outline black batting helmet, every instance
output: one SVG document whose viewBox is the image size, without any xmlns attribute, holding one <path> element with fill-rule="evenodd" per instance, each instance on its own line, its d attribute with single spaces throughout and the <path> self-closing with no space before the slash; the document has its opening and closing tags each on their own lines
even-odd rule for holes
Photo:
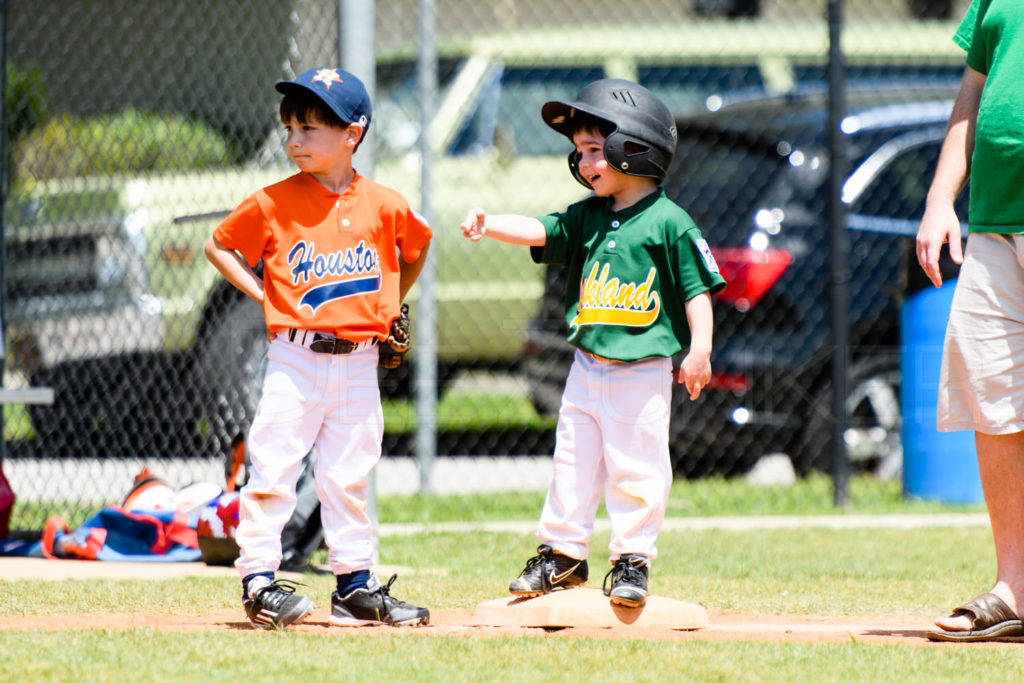
<svg viewBox="0 0 1024 683">
<path fill-rule="evenodd" d="M 622 79 L 602 79 L 586 85 L 572 102 L 550 101 L 542 106 L 542 117 L 549 126 L 571 139 L 577 127 L 574 119 L 580 112 L 604 121 L 614 130 L 605 136 L 604 155 L 610 165 L 618 171 L 629 175 L 653 178 L 660 184 L 664 179 L 676 148 L 677 132 L 671 111 L 653 93 L 636 83 Z M 574 177 L 587 188 L 591 187 L 578 171 L 578 153 L 574 151 L 569 156 L 569 165 Z"/>
</svg>

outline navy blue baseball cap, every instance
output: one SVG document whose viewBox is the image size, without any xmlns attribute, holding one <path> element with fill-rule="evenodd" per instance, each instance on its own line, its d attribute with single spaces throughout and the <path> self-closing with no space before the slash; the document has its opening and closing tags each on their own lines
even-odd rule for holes
<svg viewBox="0 0 1024 683">
<path fill-rule="evenodd" d="M 360 123 L 364 130 L 368 128 L 372 113 L 372 107 L 369 95 L 362 81 L 349 72 L 335 67 L 317 67 L 304 72 L 291 81 L 281 81 L 276 84 L 275 89 L 285 95 L 301 90 L 310 92 L 319 97 L 344 123 Z"/>
</svg>

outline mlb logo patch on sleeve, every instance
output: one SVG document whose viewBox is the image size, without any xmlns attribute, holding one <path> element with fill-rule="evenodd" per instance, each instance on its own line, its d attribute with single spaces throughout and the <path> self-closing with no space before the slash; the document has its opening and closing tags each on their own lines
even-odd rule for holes
<svg viewBox="0 0 1024 683">
<path fill-rule="evenodd" d="M 720 274 L 720 270 L 707 242 L 702 238 L 696 240 L 696 245 L 700 253 L 704 260 L 705 264 L 709 271 L 716 274 Z"/>
</svg>

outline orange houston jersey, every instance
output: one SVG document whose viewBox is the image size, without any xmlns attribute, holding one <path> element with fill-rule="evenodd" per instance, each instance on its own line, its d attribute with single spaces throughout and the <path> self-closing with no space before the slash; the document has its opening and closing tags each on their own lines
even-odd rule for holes
<svg viewBox="0 0 1024 683">
<path fill-rule="evenodd" d="M 214 231 L 214 239 L 237 252 L 253 267 L 263 258 L 264 312 L 270 332 L 291 328 L 315 329 L 357 342 L 371 338 L 386 339 L 390 324 L 399 314 L 399 253 L 405 262 L 414 262 L 433 235 L 427 221 L 412 210 L 401 194 L 357 174 L 342 194 L 333 193 L 308 174 L 299 173 L 248 196 Z"/>
</svg>

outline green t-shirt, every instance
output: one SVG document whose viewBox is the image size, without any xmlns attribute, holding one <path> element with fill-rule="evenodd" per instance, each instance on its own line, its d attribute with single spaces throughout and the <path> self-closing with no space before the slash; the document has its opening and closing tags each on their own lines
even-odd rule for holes
<svg viewBox="0 0 1024 683">
<path fill-rule="evenodd" d="M 690 344 L 690 335 L 683 302 L 703 292 L 714 292 L 726 285 L 707 244 L 689 215 L 659 190 L 620 212 L 612 212 L 610 197 L 591 197 L 569 206 L 565 212 L 540 217 L 547 234 L 545 246 L 530 249 L 535 262 L 565 265 L 568 269 L 565 300 L 569 342 L 580 349 L 605 358 L 628 362 L 654 356 L 671 356 Z"/>
<path fill-rule="evenodd" d="M 969 231 L 1008 234 L 1024 234 L 1024 80 L 1024 4 L 1019 0 L 973 0 L 954 37 L 955 42 L 967 51 L 966 64 L 987 76 L 980 104 L 971 169 Z"/>
</svg>

